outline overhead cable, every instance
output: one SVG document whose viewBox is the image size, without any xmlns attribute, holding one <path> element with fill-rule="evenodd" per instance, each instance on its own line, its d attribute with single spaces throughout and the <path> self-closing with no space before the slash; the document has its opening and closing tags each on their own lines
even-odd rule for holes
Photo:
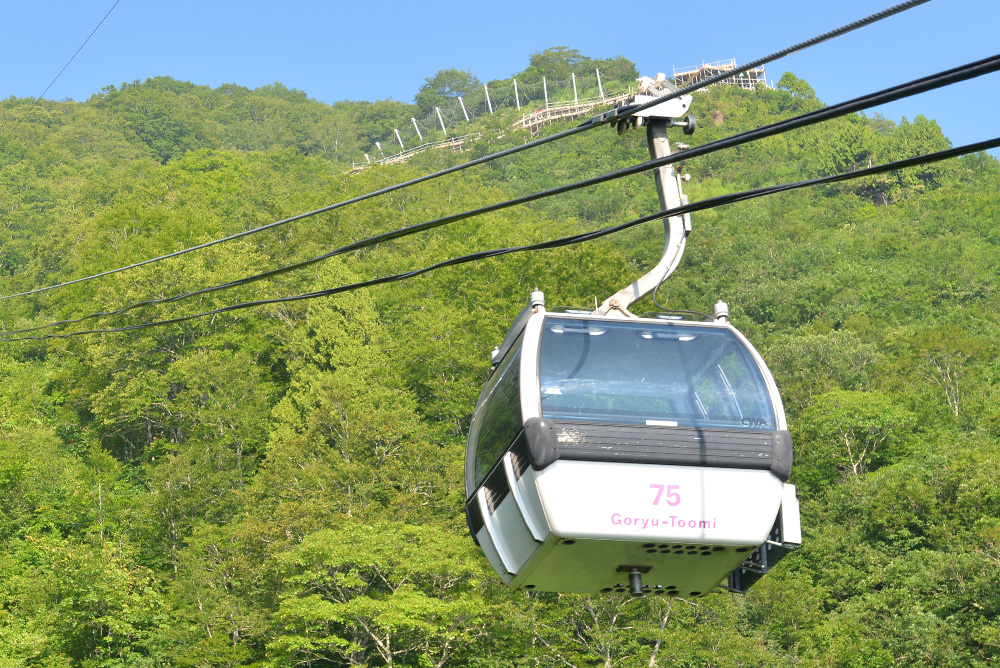
<svg viewBox="0 0 1000 668">
<path fill-rule="evenodd" d="M 596 116 L 576 127 L 514 147 L 496 152 L 464 163 L 329 205 L 224 237 L 135 263 L 56 284 L 8 295 L 0 296 L 0 301 L 44 292 L 122 272 L 182 255 L 324 213 L 431 180 L 577 134 L 581 132 L 629 117 L 640 111 L 744 72 L 879 21 L 930 1 L 926 0 L 909 0 L 889 8 L 751 62 L 663 96 L 647 103 L 617 110 Z"/>
<path fill-rule="evenodd" d="M 667 156 L 598 176 L 491 205 L 439 218 L 377 235 L 351 243 L 315 257 L 237 280 L 172 296 L 141 301 L 113 311 L 95 313 L 75 319 L 59 321 L 17 331 L 17 333 L 35 331 L 53 326 L 75 324 L 89 319 L 117 315 L 141 307 L 174 302 L 259 281 L 301 269 L 341 254 L 365 248 L 477 216 L 647 171 L 660 166 L 703 155 L 810 125 L 964 80 L 1000 69 L 1000 55 L 996 56 L 818 110 Z"/>
<path fill-rule="evenodd" d="M 773 61 L 827 41 L 907 10 L 926 3 L 931 0 L 910 0 L 828 32 L 733 69 L 727 69 L 717 74 L 665 95 L 641 104 L 607 112 L 593 118 L 574 129 L 578 131 L 630 116 L 638 112 L 694 91 L 702 89 L 724 80 L 760 67 Z"/>
<path fill-rule="evenodd" d="M 656 159 L 573 183 L 379 234 L 348 244 L 312 258 L 225 283 L 167 297 L 143 300 L 112 311 L 98 312 L 79 317 L 7 332 L 9 334 L 30 332 L 57 326 L 74 324 L 95 318 L 115 316 L 137 308 L 175 302 L 218 291 L 230 289 L 298 270 L 348 252 L 359 250 L 470 218 L 640 173 L 665 165 L 711 153 L 814 124 L 995 71 L 1000 70 L 1000 55 L 989 58 L 821 109 Z"/>
<path fill-rule="evenodd" d="M 32 106 L 39 102 L 73 61 L 76 57 L 97 31 L 112 12 L 117 6 L 121 0 L 116 0 L 114 4 L 105 15 L 76 51 L 70 58 L 41 94 L 35 100 L 32 104 Z"/>
<path fill-rule="evenodd" d="M 464 255 L 410 271 L 303 294 L 239 303 L 207 311 L 161 320 L 114 328 L 86 330 L 64 333 L 22 337 L 0 337 L 0 342 L 9 342 L 50 339 L 63 339 L 86 335 L 127 332 L 180 323 L 191 320 L 261 306 L 300 301 L 335 295 L 377 285 L 405 280 L 439 269 L 518 252 L 551 249 L 573 245 L 607 236 L 647 222 L 803 188 L 811 186 L 841 182 L 940 161 L 968 154 L 1000 147 L 1000 137 L 993 139 L 851 172 L 745 191 L 711 198 L 658 212 L 618 225 L 529 245 L 488 250 Z M 21 333 L 13 331 L 5 334 Z"/>
</svg>

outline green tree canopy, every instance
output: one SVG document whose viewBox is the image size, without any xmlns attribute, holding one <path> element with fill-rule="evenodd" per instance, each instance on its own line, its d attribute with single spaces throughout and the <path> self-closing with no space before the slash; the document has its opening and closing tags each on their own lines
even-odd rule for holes
<svg viewBox="0 0 1000 668">
<path fill-rule="evenodd" d="M 482 84 L 472 73 L 464 70 L 444 69 L 439 71 L 432 77 L 428 77 L 415 96 L 414 101 L 420 111 L 426 114 L 433 112 L 435 107 L 444 107 L 450 103 L 454 103 L 458 97 L 466 97 L 472 94 L 480 92 Z"/>
<path fill-rule="evenodd" d="M 779 80 L 777 86 L 780 89 L 787 91 L 797 98 L 804 100 L 813 100 L 816 96 L 814 89 L 804 80 L 799 78 L 790 72 L 786 71 Z"/>
</svg>

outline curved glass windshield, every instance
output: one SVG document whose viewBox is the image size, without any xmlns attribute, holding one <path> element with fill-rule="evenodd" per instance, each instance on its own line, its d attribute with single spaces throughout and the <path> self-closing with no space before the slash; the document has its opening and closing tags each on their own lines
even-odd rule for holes
<svg viewBox="0 0 1000 668">
<path fill-rule="evenodd" d="M 763 375 L 746 346 L 728 329 L 677 324 L 548 317 L 544 323 L 539 362 L 541 410 L 545 418 L 672 426 L 775 430 L 775 416 Z"/>
</svg>

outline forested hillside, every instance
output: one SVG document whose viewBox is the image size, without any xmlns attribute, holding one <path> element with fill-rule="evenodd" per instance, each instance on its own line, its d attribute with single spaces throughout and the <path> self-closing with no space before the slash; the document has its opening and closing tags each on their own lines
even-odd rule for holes
<svg viewBox="0 0 1000 668">
<path fill-rule="evenodd" d="M 505 589 L 467 533 L 461 465 L 469 419 L 495 346 L 534 285 L 544 289 L 549 305 L 589 306 L 615 292 L 660 257 L 664 238 L 660 222 L 566 249 L 508 255 L 331 297 L 237 310 L 147 330 L 0 343 L 0 666 L 887 666 L 993 666 L 1000 663 L 1000 354 L 996 305 L 1000 283 L 1000 164 L 981 153 L 908 171 L 774 196 L 697 213 L 683 263 L 658 294 L 671 308 L 705 310 L 721 297 L 776 374 L 793 434 L 805 544 L 743 596 L 720 592 L 692 600 L 516 593 Z M 373 145 L 440 100 L 461 94 L 472 74 L 443 69 L 407 104 L 398 101 L 322 103 L 277 84 L 252 91 L 233 84 L 213 89 L 164 77 L 105 89 L 85 102 L 0 100 L 0 295 L 10 295 L 123 266 L 292 216 L 529 140 L 509 108 L 468 125 L 483 136 L 464 151 L 427 150 L 403 165 L 350 170 Z M 17 330 L 187 292 L 317 256 L 358 239 L 647 160 L 644 132 L 596 130 L 388 195 L 148 266 L 0 302 L 1 329 Z M 535 242 L 625 221 L 657 210 L 654 182 L 647 173 L 332 258 L 269 280 L 34 332 L 38 335 L 120 327 L 206 311 L 241 302 L 305 293 L 413 269 L 470 252 Z M 934 120 L 856 115 L 682 163 L 691 201 L 753 187 L 852 170 L 944 148 L 950 144 Z M 694 96 L 699 131 L 673 139 L 696 145 L 823 106 L 807 83 L 788 72 L 777 90 L 712 89 Z M 533 56 L 530 72 L 554 78 L 595 64 L 572 50 L 555 49 Z M 624 83 L 637 72 L 620 57 L 600 65 Z"/>
</svg>

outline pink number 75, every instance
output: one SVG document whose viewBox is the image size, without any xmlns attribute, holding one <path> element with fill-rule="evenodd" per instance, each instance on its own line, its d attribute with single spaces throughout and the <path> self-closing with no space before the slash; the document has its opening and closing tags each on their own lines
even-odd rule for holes
<svg viewBox="0 0 1000 668">
<path fill-rule="evenodd" d="M 681 501 L 679 493 L 679 485 L 666 485 L 650 484 L 650 488 L 658 490 L 657 491 L 652 505 L 658 505 L 665 488 L 667 493 L 666 496 L 667 504 L 673 506 L 678 505 Z"/>
</svg>

